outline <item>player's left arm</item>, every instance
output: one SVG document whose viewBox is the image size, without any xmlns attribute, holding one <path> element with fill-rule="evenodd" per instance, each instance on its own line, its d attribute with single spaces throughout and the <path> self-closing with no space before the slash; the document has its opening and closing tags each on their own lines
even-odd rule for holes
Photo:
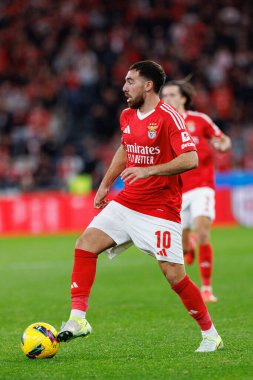
<svg viewBox="0 0 253 380">
<path fill-rule="evenodd" d="M 225 152 L 231 149 L 232 144 L 231 141 L 230 137 L 223 133 L 221 133 L 220 137 L 213 136 L 210 141 L 210 143 L 216 150 L 221 152 Z"/>
<path fill-rule="evenodd" d="M 232 146 L 230 137 L 223 133 L 221 130 L 213 121 L 208 115 L 202 114 L 202 121 L 204 124 L 204 129 L 206 138 L 208 139 L 210 143 L 217 151 L 224 152 L 228 151 L 231 147 Z"/>
<path fill-rule="evenodd" d="M 195 168 L 198 166 L 198 156 L 196 151 L 189 151 L 179 155 L 172 160 L 166 163 L 151 166 L 143 167 L 133 167 L 127 168 L 121 173 L 121 177 L 124 182 L 129 182 L 130 185 L 139 179 L 143 179 L 147 178 L 151 176 L 167 176 L 176 175 Z"/>
</svg>

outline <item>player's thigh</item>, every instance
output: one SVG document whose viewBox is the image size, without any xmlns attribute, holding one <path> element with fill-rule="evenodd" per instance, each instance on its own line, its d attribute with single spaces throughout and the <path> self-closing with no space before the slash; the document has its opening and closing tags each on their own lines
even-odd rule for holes
<svg viewBox="0 0 253 380">
<path fill-rule="evenodd" d="M 184 252 L 188 251 L 190 247 L 189 248 L 190 235 L 191 231 L 190 228 L 183 228 L 182 234 L 182 238 L 183 250 Z"/>
<path fill-rule="evenodd" d="M 106 249 L 112 247 L 116 244 L 114 240 L 111 237 L 101 230 L 97 228 L 87 228 L 82 234 L 79 238 L 76 243 L 76 248 L 77 248 L 98 254 L 102 252 Z"/>
<path fill-rule="evenodd" d="M 127 209 L 116 202 L 111 201 L 91 222 L 87 228 L 95 228 L 101 230 L 109 236 L 118 244 L 124 243 L 125 241 L 130 240 L 126 230 L 125 221 L 126 217 Z"/>
<path fill-rule="evenodd" d="M 212 221 L 208 216 L 199 216 L 194 219 L 194 228 L 197 235 L 197 239 L 200 245 L 207 244 L 210 242 L 210 232 Z"/>
<path fill-rule="evenodd" d="M 128 232 L 132 240 L 136 246 L 138 248 L 144 252 L 150 254 L 158 260 L 181 264 L 183 264 L 182 239 L 182 229 L 181 224 L 163 219 L 142 214 L 137 212 L 132 212 L 128 225 Z"/>
<path fill-rule="evenodd" d="M 89 247 L 92 243 L 100 253 L 101 252 L 116 245 L 120 245 L 124 244 L 130 240 L 130 238 L 126 230 L 125 225 L 125 209 L 121 205 L 116 202 L 111 201 L 97 216 L 96 215 L 88 226 L 86 230 L 82 235 L 79 240 L 89 242 Z M 96 241 L 94 241 L 94 236 L 95 238 Z"/>
</svg>

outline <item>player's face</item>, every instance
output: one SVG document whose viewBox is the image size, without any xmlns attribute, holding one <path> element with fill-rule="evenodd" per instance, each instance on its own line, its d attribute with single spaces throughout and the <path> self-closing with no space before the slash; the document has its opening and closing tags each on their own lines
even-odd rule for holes
<svg viewBox="0 0 253 380">
<path fill-rule="evenodd" d="M 127 102 L 130 108 L 136 109 L 141 108 L 145 101 L 146 95 L 146 85 L 148 81 L 139 75 L 139 72 L 135 70 L 130 70 L 127 74 L 125 79 L 125 83 L 123 87 L 123 91 L 127 99 Z"/>
<path fill-rule="evenodd" d="M 172 86 L 165 86 L 162 90 L 161 96 L 164 102 L 171 105 L 178 110 L 181 110 L 184 105 L 185 99 L 181 94 L 178 86 L 174 85 L 170 85 Z"/>
</svg>

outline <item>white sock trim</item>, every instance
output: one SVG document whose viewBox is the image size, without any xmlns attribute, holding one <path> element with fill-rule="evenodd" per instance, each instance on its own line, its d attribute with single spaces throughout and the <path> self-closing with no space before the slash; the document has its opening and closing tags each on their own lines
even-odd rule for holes
<svg viewBox="0 0 253 380">
<path fill-rule="evenodd" d="M 211 328 L 207 330 L 203 331 L 201 331 L 202 333 L 203 338 L 208 336 L 211 337 L 216 338 L 218 337 L 218 333 L 214 325 L 212 324 Z"/>
<path fill-rule="evenodd" d="M 201 291 L 208 291 L 212 292 L 212 286 L 202 286 L 201 289 Z"/>
<path fill-rule="evenodd" d="M 81 310 L 76 309 L 72 309 L 70 315 L 70 317 L 75 317 L 79 319 L 84 319 L 86 316 L 86 312 L 85 312 Z"/>
</svg>

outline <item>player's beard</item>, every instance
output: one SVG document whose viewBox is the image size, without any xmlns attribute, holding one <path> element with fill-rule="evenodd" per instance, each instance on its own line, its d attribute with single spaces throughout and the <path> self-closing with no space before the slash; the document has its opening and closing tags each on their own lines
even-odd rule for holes
<svg viewBox="0 0 253 380">
<path fill-rule="evenodd" d="M 143 105 L 145 100 L 143 96 L 143 94 L 142 94 L 138 96 L 137 95 L 134 99 L 132 98 L 131 98 L 128 104 L 131 109 L 138 109 Z"/>
</svg>

